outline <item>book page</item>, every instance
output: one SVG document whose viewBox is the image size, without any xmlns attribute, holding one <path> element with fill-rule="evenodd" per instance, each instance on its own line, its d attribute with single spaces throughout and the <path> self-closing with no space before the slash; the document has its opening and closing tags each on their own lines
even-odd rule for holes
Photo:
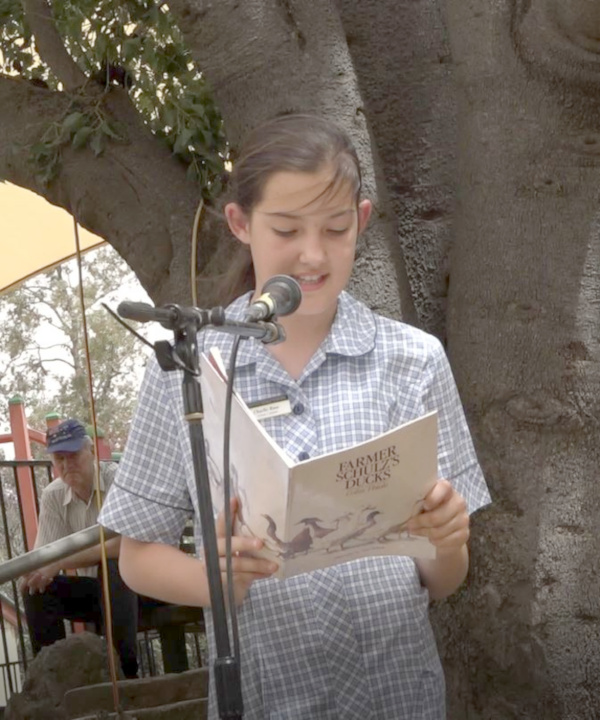
<svg viewBox="0 0 600 720">
<path fill-rule="evenodd" d="M 284 526 L 288 497 L 288 480 L 290 460 L 265 431 L 242 400 L 235 393 L 232 399 L 230 458 L 231 498 L 238 496 L 240 507 L 235 528 L 236 533 L 261 538 L 265 543 L 265 550 L 257 554 L 280 563 L 278 550 L 268 531 L 271 525 Z M 213 504 L 216 513 L 223 509 L 224 497 L 223 474 L 223 437 L 226 391 L 225 381 L 206 355 L 202 355 L 200 361 L 202 394 L 205 416 L 203 423 Z"/>
<path fill-rule="evenodd" d="M 282 532 L 279 550 L 285 565 L 281 576 L 286 577 L 367 556 L 386 555 L 405 555 L 428 558 L 435 558 L 435 548 L 426 538 L 410 535 L 406 526 L 409 519 L 422 510 L 422 502 L 437 480 L 437 413 L 433 412 L 354 447 L 299 463 L 292 468 L 290 483 L 291 493 L 287 532 Z"/>
</svg>

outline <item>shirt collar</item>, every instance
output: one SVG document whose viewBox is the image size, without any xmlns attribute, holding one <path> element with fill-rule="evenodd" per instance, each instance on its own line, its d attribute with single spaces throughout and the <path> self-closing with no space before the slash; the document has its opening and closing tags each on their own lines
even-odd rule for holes
<svg viewBox="0 0 600 720">
<path fill-rule="evenodd" d="M 375 347 L 376 331 L 376 323 L 373 313 L 369 308 L 346 292 L 342 292 L 338 300 L 338 307 L 331 330 L 324 343 L 324 349 L 327 354 L 336 354 L 346 356 L 360 356 L 369 352 Z"/>
<path fill-rule="evenodd" d="M 69 505 L 75 498 L 74 494 L 71 487 L 67 485 L 63 501 L 63 506 Z M 100 476 L 99 481 L 101 493 L 102 495 L 105 491 L 105 485 L 103 476 L 100 470 Z M 95 479 L 92 493 L 89 500 L 87 504 L 88 508 L 94 498 L 95 494 Z"/>
<path fill-rule="evenodd" d="M 329 333 L 322 346 L 323 351 L 327 354 L 333 354 L 345 356 L 360 356 L 369 352 L 375 347 L 376 331 L 376 323 L 372 311 L 345 291 L 339 295 L 336 315 Z M 257 362 L 261 348 L 260 341 L 253 339 L 241 342 L 235 366 L 240 367 Z M 252 295 L 251 291 L 231 302 L 226 311 L 229 319 L 242 320 Z M 229 336 L 229 344 L 233 345 L 233 337 Z M 228 345 L 227 350 L 228 356 L 231 349 Z"/>
</svg>

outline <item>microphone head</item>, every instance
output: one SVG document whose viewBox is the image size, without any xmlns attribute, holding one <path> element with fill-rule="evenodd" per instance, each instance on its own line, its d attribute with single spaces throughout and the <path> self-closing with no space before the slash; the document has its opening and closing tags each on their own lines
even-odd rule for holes
<svg viewBox="0 0 600 720">
<path fill-rule="evenodd" d="M 302 292 L 299 283 L 291 277 L 286 275 L 276 275 L 269 279 L 264 285 L 261 291 L 263 295 L 267 294 L 271 296 L 275 302 L 277 316 L 283 316 L 288 315 L 296 311 L 300 305 L 302 300 Z"/>
</svg>

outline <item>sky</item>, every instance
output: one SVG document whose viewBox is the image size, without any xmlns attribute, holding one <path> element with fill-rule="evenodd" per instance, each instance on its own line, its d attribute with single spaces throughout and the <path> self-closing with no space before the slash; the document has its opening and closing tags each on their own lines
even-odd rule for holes
<svg viewBox="0 0 600 720">
<path fill-rule="evenodd" d="M 10 184 L 0 182 L 0 291 L 19 277 L 21 273 L 27 274 L 37 267 L 44 268 L 53 264 L 52 259 L 72 255 L 76 251 L 73 219 L 71 215 L 62 209 L 52 205 L 36 194 Z M 122 288 L 117 289 L 108 304 L 114 308 L 122 298 L 144 302 L 151 302 L 140 284 L 135 280 Z M 82 249 L 103 241 L 99 238 L 80 227 L 79 232 Z M 153 340 L 159 337 L 165 337 L 164 330 L 158 329 L 148 335 Z M 12 457 L 12 445 L 8 443 L 1 444 L 8 457 Z M 43 337 L 45 344 L 51 344 L 53 339 L 51 331 L 44 331 L 48 334 Z M 58 255 L 51 256 L 50 248 L 59 246 Z M 0 434 L 8 432 L 10 428 L 0 425 Z M 8 398 L 0 398 L 0 402 L 8 402 Z"/>
</svg>

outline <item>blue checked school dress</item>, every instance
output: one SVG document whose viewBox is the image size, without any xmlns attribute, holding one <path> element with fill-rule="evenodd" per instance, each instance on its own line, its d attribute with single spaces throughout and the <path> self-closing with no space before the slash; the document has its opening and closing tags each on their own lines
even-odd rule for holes
<svg viewBox="0 0 600 720">
<path fill-rule="evenodd" d="M 362 559 L 284 580 L 268 579 L 255 582 L 239 611 L 244 717 L 248 720 L 441 720 L 445 717 L 444 678 L 428 615 L 428 591 L 422 587 L 413 559 L 395 556 Z M 301 460 L 356 444 L 432 410 L 438 410 L 439 438 L 439 476 L 451 481 L 473 512 L 491 501 L 472 444 L 455 384 L 442 346 L 435 338 L 410 326 L 377 315 L 348 294 L 342 292 L 332 330 L 297 381 L 292 379 L 259 341 L 242 341 L 237 363 L 236 390 L 249 403 L 287 395 L 293 412 L 264 420 L 264 427 L 292 458 Z M 100 518 L 101 524 L 141 541 L 177 544 L 187 517 L 198 512 L 188 429 L 183 418 L 180 372 L 163 373 L 153 361 L 145 376 L 126 450 Z M 200 350 L 218 345 L 227 364 L 234 338 L 205 329 L 199 336 Z M 229 318 L 242 319 L 250 295 L 239 298 L 226 310 Z M 217 718 L 215 696 L 211 691 L 210 718 Z M 207 611 L 209 640 L 212 646 L 210 615 Z M 202 539 L 196 528 L 196 541 L 199 547 Z"/>
</svg>

